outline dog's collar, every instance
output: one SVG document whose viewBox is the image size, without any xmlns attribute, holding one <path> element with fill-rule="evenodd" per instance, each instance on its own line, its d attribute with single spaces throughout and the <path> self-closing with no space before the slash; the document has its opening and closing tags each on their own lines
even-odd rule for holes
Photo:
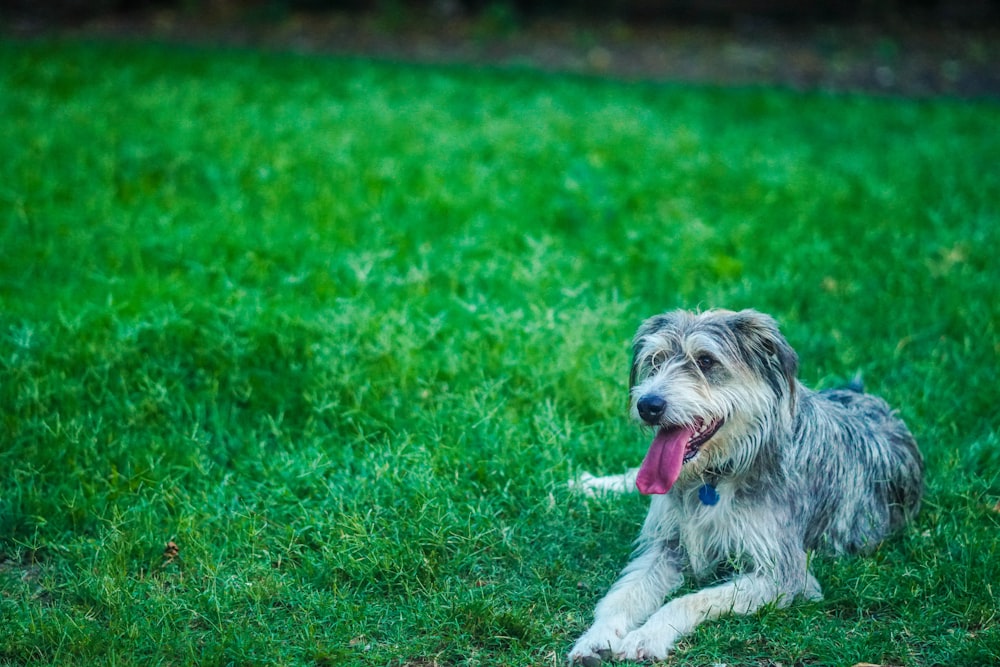
<svg viewBox="0 0 1000 667">
<path fill-rule="evenodd" d="M 713 506 L 717 504 L 720 497 L 714 485 L 705 482 L 698 490 L 698 497 L 702 504 L 708 506 Z"/>
</svg>

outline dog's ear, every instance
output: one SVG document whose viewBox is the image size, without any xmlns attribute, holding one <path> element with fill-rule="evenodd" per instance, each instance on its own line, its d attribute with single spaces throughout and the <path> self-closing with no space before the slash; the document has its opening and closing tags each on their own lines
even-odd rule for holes
<svg viewBox="0 0 1000 667">
<path fill-rule="evenodd" d="M 638 339 L 633 339 L 629 381 L 629 393 L 635 386 L 639 371 L 639 354 L 642 347 Z"/>
<path fill-rule="evenodd" d="M 640 370 L 640 355 L 644 346 L 646 337 L 657 330 L 662 326 L 661 320 L 662 316 L 655 316 L 646 320 L 640 325 L 635 334 L 632 341 L 632 349 L 629 382 L 629 392 L 635 386 Z"/>
<path fill-rule="evenodd" d="M 632 340 L 632 354 L 629 381 L 629 387 L 630 393 L 638 379 L 641 363 L 641 354 L 645 346 L 647 337 L 662 330 L 676 326 L 676 320 L 680 314 L 677 310 L 648 318 L 638 328 Z"/>
<path fill-rule="evenodd" d="M 798 370 L 798 359 L 797 354 L 781 333 L 775 320 L 768 315 L 752 310 L 744 310 L 733 314 L 731 325 L 736 332 L 751 345 L 749 352 L 754 353 L 764 361 L 767 368 L 777 370 L 784 377 L 790 392 L 790 398 L 794 403 L 795 381 Z"/>
</svg>

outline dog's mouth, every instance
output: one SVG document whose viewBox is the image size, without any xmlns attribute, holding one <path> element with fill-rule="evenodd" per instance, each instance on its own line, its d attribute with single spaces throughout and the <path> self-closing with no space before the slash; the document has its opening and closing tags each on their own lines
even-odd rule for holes
<svg viewBox="0 0 1000 667">
<path fill-rule="evenodd" d="M 703 445 L 709 441 L 722 427 L 724 420 L 720 418 L 709 421 L 699 417 L 689 425 L 665 425 L 660 427 L 640 467 L 636 481 L 639 491 L 644 494 L 662 494 L 667 493 L 679 477 L 682 466 L 696 457 Z"/>
<path fill-rule="evenodd" d="M 701 418 L 697 418 L 694 432 L 686 446 L 683 462 L 685 463 L 694 458 L 697 454 L 702 446 L 707 442 L 716 434 L 723 424 L 724 420 L 720 418 L 708 423 Z"/>
</svg>

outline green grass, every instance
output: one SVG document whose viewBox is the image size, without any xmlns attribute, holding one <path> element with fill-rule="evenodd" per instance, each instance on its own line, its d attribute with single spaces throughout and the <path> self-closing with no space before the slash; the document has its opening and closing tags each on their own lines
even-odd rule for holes
<svg viewBox="0 0 1000 667">
<path fill-rule="evenodd" d="M 707 623 L 683 642 L 668 664 L 787 665 L 985 665 L 1000 662 L 998 355 L 1000 351 L 1000 107 L 990 102 L 916 101 L 745 89 L 630 84 L 533 73 L 415 66 L 306 56 L 145 46 L 7 42 L 0 55 L 0 664 L 556 665 L 587 624 L 594 604 L 626 561 L 644 512 L 644 498 L 586 499 L 568 493 L 563 482 L 583 470 L 611 474 L 639 462 L 648 437 L 625 416 L 628 341 L 640 319 L 671 307 L 755 307 L 774 315 L 801 356 L 804 382 L 828 388 L 861 370 L 869 387 L 896 405 L 922 444 L 928 466 L 926 503 L 917 523 L 866 559 L 816 559 L 827 600 Z"/>
</svg>

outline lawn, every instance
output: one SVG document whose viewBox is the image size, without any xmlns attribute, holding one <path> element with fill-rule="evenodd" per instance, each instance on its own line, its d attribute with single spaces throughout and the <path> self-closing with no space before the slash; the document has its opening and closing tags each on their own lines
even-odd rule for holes
<svg viewBox="0 0 1000 667">
<path fill-rule="evenodd" d="M 569 492 L 564 482 L 585 470 L 606 475 L 639 464 L 650 435 L 626 420 L 629 339 L 642 318 L 671 307 L 754 307 L 774 315 L 800 356 L 804 383 L 829 388 L 861 371 L 868 387 L 896 405 L 921 444 L 927 463 L 927 494 L 919 520 L 868 558 L 815 559 L 826 600 L 707 623 L 682 642 L 669 665 L 988 665 L 1000 662 L 1000 442 L 998 436 L 1000 329 L 1000 105 L 986 101 L 912 100 L 784 91 L 627 83 L 526 71 L 422 66 L 301 55 L 140 45 L 7 41 L 0 54 L 0 665 L 558 665 L 630 553 L 647 501 L 639 496 L 590 499 Z"/>
</svg>

